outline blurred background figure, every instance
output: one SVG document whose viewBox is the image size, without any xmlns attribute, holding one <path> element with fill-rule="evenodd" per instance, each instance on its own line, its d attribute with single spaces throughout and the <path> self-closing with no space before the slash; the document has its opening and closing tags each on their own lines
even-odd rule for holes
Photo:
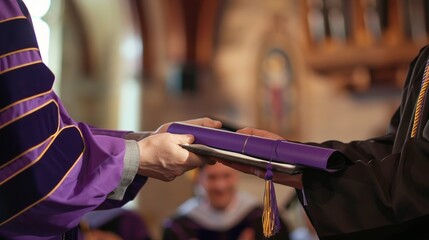
<svg viewBox="0 0 429 240">
<path fill-rule="evenodd" d="M 263 209 L 259 203 L 253 196 L 238 189 L 239 176 L 237 171 L 224 165 L 218 163 L 214 165 L 206 165 L 199 169 L 196 178 L 196 196 L 188 200 L 179 207 L 176 215 L 164 223 L 164 240 L 187 240 L 192 239 L 207 240 L 211 239 L 216 240 L 251 240 L 264 239 L 262 228 L 262 213 Z M 288 234 L 288 230 L 283 221 L 280 219 L 281 225 L 280 232 L 270 239 L 281 239 L 285 240 L 289 239 Z"/>
<path fill-rule="evenodd" d="M 86 214 L 82 220 L 81 226 L 84 233 L 84 240 L 151 240 L 149 233 L 143 218 L 132 210 L 130 210 L 123 208 L 118 208 L 118 209 L 94 211 Z"/>
</svg>

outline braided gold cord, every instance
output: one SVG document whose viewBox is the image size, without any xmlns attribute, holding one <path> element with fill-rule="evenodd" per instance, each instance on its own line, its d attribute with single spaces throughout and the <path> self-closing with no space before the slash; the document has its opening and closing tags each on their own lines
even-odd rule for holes
<svg viewBox="0 0 429 240">
<path fill-rule="evenodd" d="M 425 70 L 424 72 L 422 85 L 419 94 L 416 106 L 411 134 L 411 138 L 415 138 L 417 134 L 417 130 L 420 123 L 422 107 L 423 101 L 425 97 L 426 91 L 428 87 L 429 83 L 429 59 L 426 65 Z"/>
</svg>

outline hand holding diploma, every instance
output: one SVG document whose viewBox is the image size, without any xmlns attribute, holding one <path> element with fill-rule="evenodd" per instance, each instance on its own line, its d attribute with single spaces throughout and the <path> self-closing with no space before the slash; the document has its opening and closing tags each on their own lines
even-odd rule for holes
<svg viewBox="0 0 429 240">
<path fill-rule="evenodd" d="M 197 155 L 182 148 L 180 145 L 193 143 L 195 139 L 191 134 L 177 134 L 165 133 L 171 123 L 167 123 L 158 128 L 152 135 L 138 142 L 140 150 L 140 164 L 138 172 L 141 175 L 165 181 L 171 181 L 185 172 L 189 170 L 197 167 L 205 163 L 214 163 L 214 161 L 207 157 Z M 221 128 L 221 122 L 207 118 L 200 118 L 198 119 L 184 121 L 184 123 L 215 128 Z"/>
</svg>

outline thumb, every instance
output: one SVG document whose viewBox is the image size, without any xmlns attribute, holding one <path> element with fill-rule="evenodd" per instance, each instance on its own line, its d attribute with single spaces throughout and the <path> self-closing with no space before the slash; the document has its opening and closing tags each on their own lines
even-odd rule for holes
<svg viewBox="0 0 429 240">
<path fill-rule="evenodd" d="M 178 138 L 177 138 L 179 142 L 177 143 L 180 144 L 191 144 L 195 141 L 195 137 L 193 135 L 189 134 L 181 134 L 176 136 L 178 136 Z"/>
<path fill-rule="evenodd" d="M 249 127 L 245 127 L 245 128 L 237 130 L 238 133 L 246 134 L 250 135 L 254 135 L 254 129 Z"/>
</svg>

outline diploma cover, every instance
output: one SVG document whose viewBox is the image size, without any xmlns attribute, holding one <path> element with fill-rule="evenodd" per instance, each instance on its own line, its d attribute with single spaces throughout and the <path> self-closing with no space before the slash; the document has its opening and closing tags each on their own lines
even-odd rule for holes
<svg viewBox="0 0 429 240">
<path fill-rule="evenodd" d="M 271 161 L 274 170 L 292 174 L 301 172 L 303 168 L 309 167 L 319 169 L 330 172 L 334 172 L 343 168 L 345 164 L 345 157 L 338 151 L 333 149 L 282 140 L 276 140 L 217 129 L 181 123 L 174 123 L 169 126 L 167 131 L 175 134 L 192 134 L 195 138 L 194 144 L 186 145 L 181 146 L 192 152 L 202 155 L 217 157 L 229 161 L 233 161 L 258 167 L 265 168 L 266 164 Z"/>
</svg>

